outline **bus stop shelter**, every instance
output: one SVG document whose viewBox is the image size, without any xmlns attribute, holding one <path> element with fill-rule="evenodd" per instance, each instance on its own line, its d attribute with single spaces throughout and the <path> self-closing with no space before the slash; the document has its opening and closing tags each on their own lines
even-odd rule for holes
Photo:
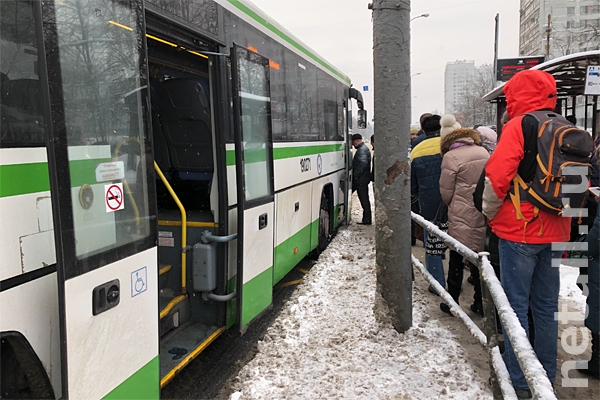
<svg viewBox="0 0 600 400">
<path fill-rule="evenodd" d="M 572 54 L 554 59 L 532 67 L 533 70 L 542 70 L 553 75 L 556 81 L 558 97 L 555 111 L 565 116 L 574 115 L 578 121 L 577 125 L 589 130 L 595 139 L 600 129 L 600 117 L 598 107 L 598 95 L 584 95 L 587 66 L 592 65 L 600 66 L 600 50 L 590 51 Z M 487 94 L 481 100 L 497 103 L 497 132 L 500 137 L 502 129 L 501 118 L 506 109 L 506 101 L 503 91 L 504 83 Z"/>
</svg>

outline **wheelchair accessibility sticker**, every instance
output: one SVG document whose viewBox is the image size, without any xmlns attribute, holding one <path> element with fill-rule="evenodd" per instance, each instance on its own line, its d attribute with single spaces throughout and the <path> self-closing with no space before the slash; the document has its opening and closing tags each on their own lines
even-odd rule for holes
<svg viewBox="0 0 600 400">
<path fill-rule="evenodd" d="M 137 270 L 131 273 L 131 297 L 134 297 L 146 291 L 147 289 L 147 267 L 142 268 Z"/>
</svg>

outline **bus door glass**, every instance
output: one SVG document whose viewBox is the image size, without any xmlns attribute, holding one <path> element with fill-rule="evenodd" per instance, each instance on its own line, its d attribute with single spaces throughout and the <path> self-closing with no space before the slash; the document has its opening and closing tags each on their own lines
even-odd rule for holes
<svg viewBox="0 0 600 400">
<path fill-rule="evenodd" d="M 159 398 L 157 259 L 154 192 L 152 151 L 148 140 L 144 32 L 142 0 L 63 0 L 52 5 L 44 3 L 45 37 L 53 123 L 49 151 L 49 165 L 56 236 L 61 333 L 62 397 L 76 399 L 104 398 Z"/>
<path fill-rule="evenodd" d="M 351 202 L 352 190 L 351 183 L 352 185 L 351 172 L 353 157 L 351 149 L 352 149 L 349 132 L 349 126 L 351 123 L 351 110 L 348 108 L 351 103 L 351 99 L 347 97 L 344 98 L 343 115 L 343 137 L 345 142 L 344 155 L 346 160 L 345 175 L 345 181 L 343 186 L 342 184 L 344 212 L 342 216 L 345 223 L 350 225 L 351 221 Z"/>
<path fill-rule="evenodd" d="M 232 73 L 234 85 L 234 117 L 238 211 L 238 289 L 238 324 L 243 331 L 248 323 L 272 302 L 274 219 L 273 172 L 269 68 L 269 59 L 244 48 L 235 45 L 232 49 Z"/>
</svg>

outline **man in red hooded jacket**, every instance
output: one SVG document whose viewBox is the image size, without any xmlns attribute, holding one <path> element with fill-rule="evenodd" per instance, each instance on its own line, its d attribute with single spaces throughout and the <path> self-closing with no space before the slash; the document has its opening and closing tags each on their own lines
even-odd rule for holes
<svg viewBox="0 0 600 400">
<path fill-rule="evenodd" d="M 541 110 L 555 110 L 557 93 L 555 79 L 548 73 L 537 70 L 526 70 L 516 74 L 504 87 L 510 121 L 503 127 L 501 138 L 485 169 L 486 175 L 482 209 L 484 214 L 489 220 L 492 231 L 499 237 L 499 247 L 501 282 L 511 305 L 528 335 L 529 331 L 527 316 L 528 308 L 532 310 L 535 329 L 534 349 L 551 382 L 555 382 L 558 332 L 558 323 L 554 316 L 558 309 L 558 300 L 560 284 L 559 264 L 553 265 L 552 259 L 560 259 L 561 252 L 552 250 L 552 242 L 565 242 L 569 241 L 571 218 L 559 216 L 540 210 L 538 216 L 534 216 L 534 205 L 524 200 L 520 206 L 523 218 L 518 220 L 518 214 L 511 200 L 506 198 L 517 172 L 527 182 L 532 181 L 536 166 L 538 124 L 536 119 L 526 113 Z M 520 368 L 507 335 L 503 331 L 505 343 L 504 359 L 513 384 L 519 397 L 526 398 L 531 396 L 525 377 Z"/>
</svg>

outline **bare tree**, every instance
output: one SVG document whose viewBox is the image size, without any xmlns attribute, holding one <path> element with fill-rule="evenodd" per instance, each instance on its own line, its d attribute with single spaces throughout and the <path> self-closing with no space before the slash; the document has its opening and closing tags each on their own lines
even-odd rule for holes
<svg viewBox="0 0 600 400">
<path fill-rule="evenodd" d="M 552 39 L 554 47 L 553 52 L 555 56 L 562 56 L 567 55 L 581 51 L 581 49 L 592 50 L 600 49 L 600 27 L 591 24 L 591 22 L 587 22 L 581 21 L 580 26 L 574 25 L 579 21 L 570 21 L 568 25 L 563 25 L 557 29 L 556 24 L 554 27 L 554 35 Z"/>
<path fill-rule="evenodd" d="M 495 123 L 496 119 L 494 105 L 490 103 L 481 100 L 484 95 L 488 92 L 495 82 L 495 78 L 493 74 L 493 66 L 488 63 L 478 67 L 469 84 L 469 89 L 468 93 L 460 98 L 453 106 L 458 121 L 465 127 L 471 127 L 477 124 L 484 125 L 491 125 Z"/>
</svg>

